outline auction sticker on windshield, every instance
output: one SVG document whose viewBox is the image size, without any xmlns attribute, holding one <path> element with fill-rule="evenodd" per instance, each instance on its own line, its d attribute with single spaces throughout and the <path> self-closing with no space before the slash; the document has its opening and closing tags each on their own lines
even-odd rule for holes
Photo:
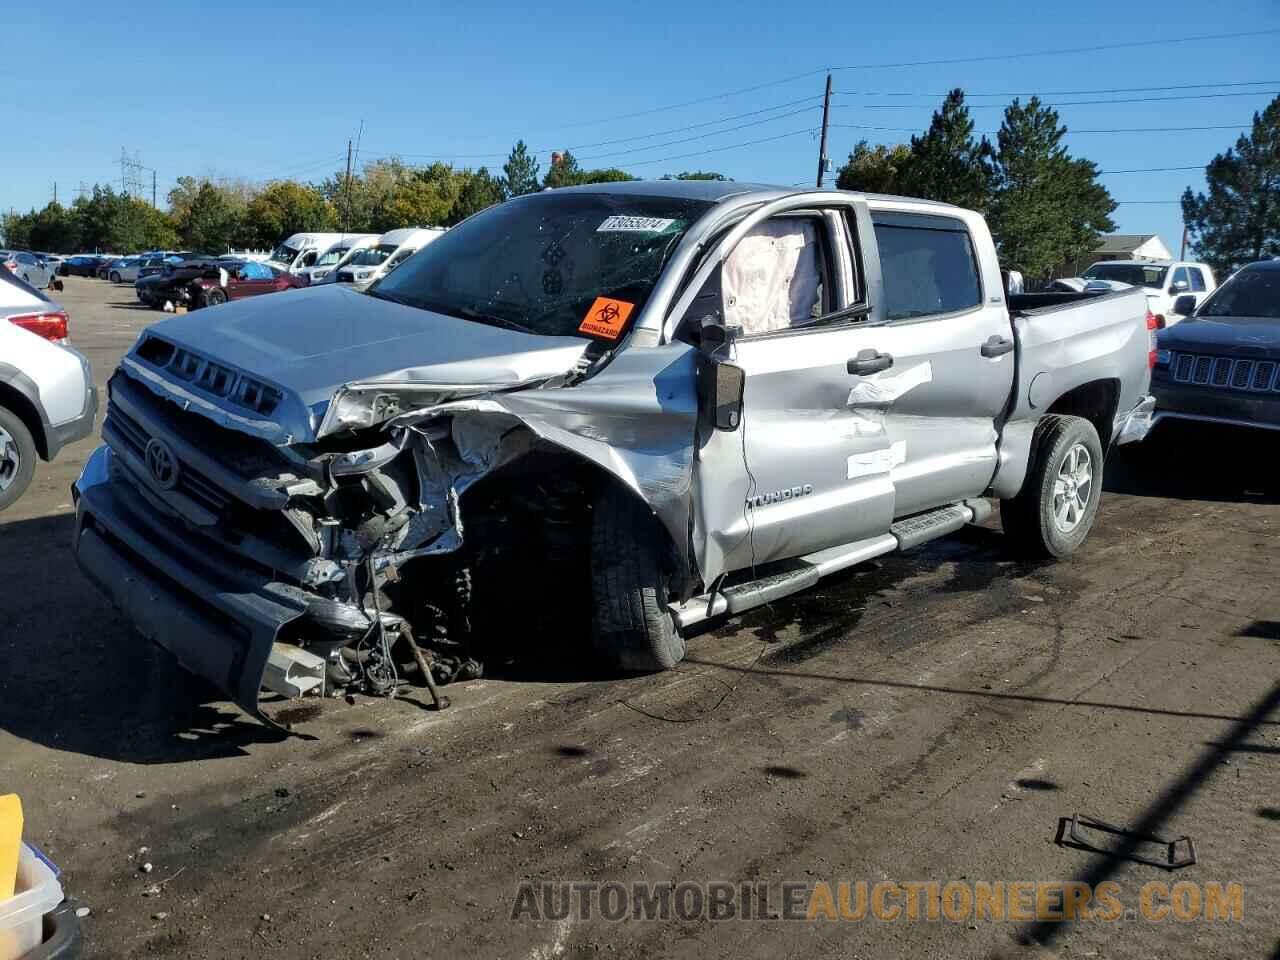
<svg viewBox="0 0 1280 960">
<path fill-rule="evenodd" d="M 653 233 L 661 232 L 667 229 L 676 221 L 670 218 L 614 215 L 606 218 L 597 229 L 597 232 L 630 232 Z"/>
<path fill-rule="evenodd" d="M 634 308 L 634 303 L 603 297 L 597 297 L 591 306 L 579 327 L 578 332 L 616 342 L 625 329 L 627 321 Z"/>
</svg>

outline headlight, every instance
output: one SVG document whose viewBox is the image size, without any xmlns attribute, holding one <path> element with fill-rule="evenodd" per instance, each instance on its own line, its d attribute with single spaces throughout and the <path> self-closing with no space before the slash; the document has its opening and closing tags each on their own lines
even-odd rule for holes
<svg viewBox="0 0 1280 960">
<path fill-rule="evenodd" d="M 344 390 L 337 395 L 330 404 L 323 421 L 320 432 L 324 434 L 345 429 L 356 430 L 368 427 L 390 418 L 399 412 L 399 399 L 397 395 L 368 390 Z"/>
<path fill-rule="evenodd" d="M 1156 350 L 1156 366 L 1168 366 L 1171 359 L 1171 351 L 1164 349 Z"/>
<path fill-rule="evenodd" d="M 367 279 L 372 275 L 372 271 L 365 270 L 363 271 L 357 271 L 354 275 L 356 280 L 363 280 Z"/>
</svg>

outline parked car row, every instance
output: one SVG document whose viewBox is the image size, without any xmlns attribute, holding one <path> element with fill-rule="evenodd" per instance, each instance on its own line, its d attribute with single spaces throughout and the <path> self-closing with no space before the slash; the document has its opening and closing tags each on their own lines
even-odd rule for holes
<svg viewBox="0 0 1280 960">
<path fill-rule="evenodd" d="M 307 286 L 306 278 L 286 272 L 271 264 L 222 257 L 214 258 L 197 256 L 165 264 L 161 271 L 138 279 L 135 283 L 135 290 L 140 301 L 156 309 L 181 306 L 192 308 L 215 306 L 233 300 Z"/>
<path fill-rule="evenodd" d="M 57 273 L 57 268 L 51 264 L 44 254 L 39 254 L 29 251 L 18 251 L 0 250 L 0 265 L 7 269 L 9 273 L 38 289 L 44 289 L 51 286 Z"/>
</svg>

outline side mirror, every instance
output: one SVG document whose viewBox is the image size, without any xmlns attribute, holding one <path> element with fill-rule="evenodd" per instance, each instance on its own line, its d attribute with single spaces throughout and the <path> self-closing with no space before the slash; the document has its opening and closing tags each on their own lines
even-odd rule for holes
<svg viewBox="0 0 1280 960">
<path fill-rule="evenodd" d="M 1182 293 L 1188 290 L 1189 286 L 1187 282 L 1182 280 L 1176 280 L 1171 285 L 1171 292 L 1176 293 Z"/>
<path fill-rule="evenodd" d="M 718 430 L 736 431 L 741 423 L 741 415 L 745 386 L 745 373 L 742 368 L 730 363 L 717 360 L 704 353 L 699 356 L 698 382 L 700 418 L 707 427 Z"/>
<path fill-rule="evenodd" d="M 1189 316 L 1194 313 L 1197 305 L 1194 295 L 1186 294 L 1176 298 L 1172 312 L 1179 315 L 1185 316 Z"/>
</svg>

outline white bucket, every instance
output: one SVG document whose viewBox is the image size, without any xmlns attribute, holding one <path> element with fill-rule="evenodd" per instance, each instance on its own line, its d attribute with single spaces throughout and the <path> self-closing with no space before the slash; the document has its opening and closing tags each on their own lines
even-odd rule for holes
<svg viewBox="0 0 1280 960">
<path fill-rule="evenodd" d="M 20 849 L 15 896 L 0 902 L 0 960 L 19 960 L 25 954 L 40 945 L 43 939 L 42 918 L 63 900 L 63 892 L 55 872 L 24 843 Z"/>
</svg>

